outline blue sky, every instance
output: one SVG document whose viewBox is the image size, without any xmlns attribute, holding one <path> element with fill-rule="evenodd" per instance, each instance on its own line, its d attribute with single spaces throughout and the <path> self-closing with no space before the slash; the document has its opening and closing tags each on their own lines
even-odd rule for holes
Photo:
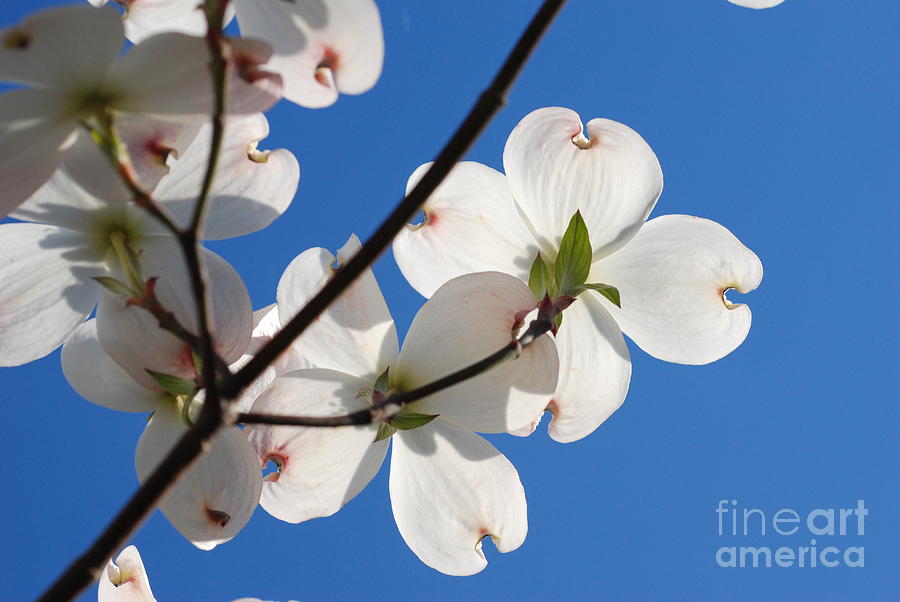
<svg viewBox="0 0 900 602">
<path fill-rule="evenodd" d="M 487 543 L 488 569 L 472 578 L 446 577 L 421 564 L 406 547 L 392 522 L 385 469 L 361 495 L 335 516 L 292 527 L 259 510 L 238 538 L 208 553 L 194 549 L 156 512 L 135 537 L 159 600 L 216 601 L 248 596 L 277 600 L 603 599 L 608 600 L 882 600 L 897 596 L 897 443 L 897 179 L 897 4 L 891 1 L 788 0 L 775 10 L 749 11 L 720 0 L 572 2 L 560 16 L 512 91 L 508 104 L 467 157 L 499 169 L 505 137 L 522 116 L 539 106 L 570 106 L 584 118 L 608 117 L 630 125 L 650 143 L 661 161 L 667 184 L 654 214 L 685 213 L 720 221 L 760 256 L 766 272 L 759 290 L 739 298 L 754 311 L 750 337 L 732 355 L 706 367 L 689 367 L 659 362 L 631 345 L 634 374 L 626 404 L 593 435 L 575 444 L 557 445 L 541 429 L 528 439 L 493 437 L 492 442 L 516 464 L 529 500 L 529 536 L 520 550 L 502 556 Z M 317 112 L 282 103 L 270 112 L 272 135 L 261 147 L 287 146 L 298 156 L 303 174 L 297 198 L 286 215 L 262 233 L 212 245 L 244 276 L 256 308 L 271 303 L 280 274 L 294 256 L 310 246 L 340 247 L 352 231 L 365 238 L 401 195 L 410 172 L 434 156 L 487 82 L 539 3 L 535 0 L 428 2 L 381 0 L 386 46 L 384 73 L 373 91 Z M 4 526 L 0 570 L 4 600 L 33 598 L 81 551 L 136 487 L 132 455 L 144 418 L 102 409 L 78 398 L 62 377 L 57 352 L 38 362 L 0 372 L 0 401 L 8 414 L 1 442 Z M 719 536 L 718 500 L 738 500 L 737 509 L 760 508 L 770 517 L 784 507 L 804 516 L 814 509 L 867 507 L 865 533 L 817 537 L 817 546 L 865 547 L 865 567 L 722 568 L 716 565 L 719 546 L 810 546 L 811 533 Z M 387 254 L 374 268 L 402 333 L 421 303 Z M 0 23 L 9 24 L 47 1 L 0 4 Z"/>
</svg>

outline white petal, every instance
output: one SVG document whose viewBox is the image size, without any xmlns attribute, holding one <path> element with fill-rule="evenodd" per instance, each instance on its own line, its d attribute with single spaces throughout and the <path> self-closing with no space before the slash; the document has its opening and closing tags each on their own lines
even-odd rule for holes
<svg viewBox="0 0 900 602">
<path fill-rule="evenodd" d="M 624 332 L 646 352 L 660 359 L 685 364 L 704 364 L 717 360 L 734 350 L 746 338 L 751 322 L 750 308 L 743 304 L 731 304 L 724 296 L 729 288 L 745 293 L 755 290 L 762 278 L 763 270 L 759 259 L 727 229 L 713 221 L 685 215 L 665 215 L 649 221 L 627 245 L 613 255 L 598 262 L 592 267 L 591 280 L 616 286 L 620 291 L 622 310 L 605 303 Z"/>
<path fill-rule="evenodd" d="M 149 580 L 141 557 L 136 547 L 131 544 L 119 554 L 114 563 L 111 559 L 100 576 L 98 590 L 98 602 L 156 602 L 149 584 Z"/>
<path fill-rule="evenodd" d="M 109 202 L 101 200 L 86 191 L 61 169 L 57 169 L 46 183 L 42 186 L 15 211 L 9 216 L 19 220 L 49 224 L 91 235 L 97 224 L 100 215 L 120 212 L 122 205 L 115 209 Z"/>
<path fill-rule="evenodd" d="M 116 122 L 119 133 L 128 150 L 137 181 L 144 190 L 152 191 L 169 171 L 169 156 L 175 162 L 195 138 L 200 128 L 200 124 L 163 120 L 137 115 L 119 115 Z M 119 201 L 130 201 L 132 196 L 97 145 L 86 132 L 79 131 L 76 143 L 66 153 L 63 164 L 65 171 L 90 193 L 104 199 Z"/>
<path fill-rule="evenodd" d="M 228 112 L 234 114 L 249 114 L 267 111 L 283 96 L 283 81 L 281 75 L 262 67 L 272 56 L 271 46 L 260 40 L 245 38 L 235 38 L 230 40 L 232 60 L 229 64 L 228 91 L 229 96 L 227 106 Z"/>
<path fill-rule="evenodd" d="M 607 312 L 593 296 L 594 292 L 585 292 L 563 312 L 563 320 L 556 337 L 560 366 L 558 387 L 548 408 L 555 415 L 548 428 L 551 438 L 563 443 L 577 440 L 590 434 L 622 404 L 627 393 L 631 374 L 630 356 L 619 327 Z"/>
<path fill-rule="evenodd" d="M 262 479 L 256 455 L 241 431 L 236 428 L 226 428 L 214 437 L 210 450 L 199 459 L 165 496 L 159 506 L 164 515 L 182 535 L 200 549 L 208 550 L 233 538 L 249 520 L 258 502 L 262 486 Z M 138 441 L 135 460 L 138 477 L 143 483 L 187 431 L 179 412 L 171 405 L 165 405 L 154 414 Z"/>
<path fill-rule="evenodd" d="M 575 112 L 562 108 L 543 108 L 532 112 L 519 123 L 510 135 L 504 151 L 504 165 L 515 199 L 532 231 L 551 260 L 555 260 L 558 244 L 573 214 L 580 210 L 589 231 L 595 258 L 605 256 L 625 243 L 647 218 L 662 190 L 662 172 L 655 154 L 640 136 L 625 125 L 606 119 L 593 119 L 587 125 L 589 141 L 584 140 L 581 121 Z"/>
<path fill-rule="evenodd" d="M 732 3 L 741 6 L 756 9 L 770 8 L 780 4 L 785 0 L 727 0 Z"/>
<path fill-rule="evenodd" d="M 293 347 L 289 347 L 248 386 L 243 390 L 238 398 L 232 402 L 236 412 L 249 412 L 253 404 L 262 392 L 267 389 L 277 377 L 299 369 L 311 368 L 312 364 L 300 355 Z M 273 335 L 281 328 L 276 304 L 272 304 L 264 308 L 256 311 L 252 314 L 254 323 L 251 340 L 245 353 L 240 359 L 229 366 L 233 374 L 247 364 L 262 347 L 271 340 Z"/>
<path fill-rule="evenodd" d="M 61 356 L 63 372 L 68 382 L 79 395 L 91 402 L 110 409 L 131 412 L 151 412 L 158 408 L 165 395 L 145 388 L 137 383 L 103 351 L 97 338 L 96 321 L 92 319 L 80 326 L 64 344 Z"/>
<path fill-rule="evenodd" d="M 209 52 L 204 38 L 175 33 L 163 33 L 145 39 L 112 65 L 108 79 L 109 85 L 121 93 L 115 100 L 115 109 L 125 112 L 200 118 L 210 115 L 213 107 L 213 90 L 209 67 Z M 281 97 L 281 78 L 258 67 L 269 58 L 269 49 L 264 43 L 251 40 L 237 39 L 231 41 L 232 60 L 229 64 L 229 96 L 227 106 L 229 112 L 242 114 L 266 111 Z"/>
<path fill-rule="evenodd" d="M 398 343 L 394 323 L 371 269 L 367 270 L 292 344 L 300 353 L 317 367 L 333 369 L 374 381 L 397 357 Z M 303 252 L 292 261 L 282 276 L 277 289 L 277 299 L 280 322 L 285 324 L 323 287 L 334 271 L 332 266 L 336 258 L 326 249 L 314 248 Z M 359 238 L 352 234 L 344 247 L 338 251 L 337 261 L 342 265 L 360 248 Z"/>
<path fill-rule="evenodd" d="M 104 291 L 97 314 L 99 337 L 104 350 L 138 382 L 150 389 L 159 390 L 159 385 L 146 373 L 146 369 L 190 379 L 196 376 L 191 351 L 188 345 L 160 328 L 149 312 L 136 306 L 128 306 L 120 296 Z M 216 350 L 226 362 L 232 363 L 241 357 L 250 339 L 252 312 L 247 290 L 234 268 L 217 255 L 204 249 L 202 255 L 208 277 L 212 307 L 210 322 Z M 140 253 L 143 277 L 147 279 L 157 276 L 156 295 L 163 307 L 174 314 L 182 325 L 192 332 L 197 333 L 196 314 L 188 275 L 180 249 L 170 237 L 145 237 L 134 245 Z"/>
<path fill-rule="evenodd" d="M 390 489 L 392 509 L 400 533 L 411 550 L 427 565 L 441 572 L 452 575 L 471 575 L 484 569 L 487 563 L 482 551 L 482 539 L 490 534 L 499 552 L 505 553 L 516 549 L 523 543 L 527 533 L 527 510 L 524 490 L 513 465 L 489 443 L 479 436 L 436 420 L 421 428 L 395 434 L 390 475 Z"/>
<path fill-rule="evenodd" d="M 100 286 L 90 278 L 106 274 L 106 270 L 101 260 L 91 253 L 85 237 L 78 233 L 50 226 L 22 223 L 0 224 L 0 339 L 0 366 L 20 365 L 43 357 L 58 347 L 91 312 L 100 295 Z"/>
<path fill-rule="evenodd" d="M 113 168 L 104 154 L 88 133 L 83 130 L 78 130 L 75 135 L 74 142 L 64 155 L 61 170 L 81 187 L 87 194 L 101 199 L 122 202 L 128 202 L 132 196 L 123 183 L 120 176 Z"/>
<path fill-rule="evenodd" d="M 177 33 L 164 33 L 145 39 L 113 64 L 108 77 L 109 85 L 120 90 L 121 97 L 117 98 L 115 106 L 119 111 L 165 115 L 194 115 L 201 116 L 210 114 L 213 106 L 213 90 L 209 67 L 209 53 L 204 39 Z"/>
<path fill-rule="evenodd" d="M 371 89 L 380 75 L 384 53 L 382 28 L 377 6 L 372 0 L 326 0 L 315 3 L 275 3 L 262 0 L 237 0 L 235 6 L 243 35 L 263 39 L 272 44 L 275 54 L 266 66 L 281 74 L 284 80 L 284 97 L 305 107 L 316 108 L 330 105 L 337 99 L 338 93 L 359 94 Z"/>
<path fill-rule="evenodd" d="M 0 80 L 36 85 L 42 87 L 61 89 L 90 86 L 100 81 L 124 43 L 123 27 L 118 12 L 112 7 L 96 8 L 82 5 L 50 8 L 30 15 L 18 25 L 0 31 Z"/>
<path fill-rule="evenodd" d="M 268 123 L 262 113 L 245 117 L 232 117 L 227 121 L 224 142 L 219 159 L 217 174 L 212 187 L 208 214 L 203 233 L 205 239 L 220 239 L 239 236 L 263 229 L 286 210 L 295 195 L 299 179 L 299 165 L 293 154 L 287 150 L 262 151 L 257 149 L 257 143 L 269 134 Z M 203 127 L 193 143 L 174 164 L 169 175 L 164 177 L 155 193 L 156 198 L 183 224 L 189 223 L 202 183 L 208 159 L 211 129 L 208 125 Z"/>
<path fill-rule="evenodd" d="M 266 479 L 260 503 L 272 516 L 293 523 L 334 514 L 365 487 L 381 467 L 388 445 L 387 439 L 373 444 L 378 429 L 377 425 L 325 428 L 282 426 L 246 425 L 245 432 L 263 464 L 273 460 L 281 469 Z M 371 382 L 332 370 L 311 369 L 295 371 L 278 379 L 254 404 L 252 412 L 309 416 L 337 416 L 366 408 L 369 404 L 368 398 L 359 396 L 361 389 L 372 386 Z"/>
<path fill-rule="evenodd" d="M 57 168 L 62 158 L 62 151 L 70 139 L 77 124 L 63 117 L 64 105 L 59 96 L 43 90 L 14 90 L 0 95 L 0 188 L 4 192 L 0 200 L 0 217 L 6 216 L 28 198 L 46 182 Z"/>
<path fill-rule="evenodd" d="M 136 44 L 148 37 L 162 32 L 177 32 L 193 35 L 204 35 L 207 29 L 205 20 L 200 3 L 189 0 L 142 0 L 130 3 L 124 17 L 125 31 L 128 39 Z M 233 15 L 233 11 L 230 7 L 224 23 L 228 24 Z"/>
<path fill-rule="evenodd" d="M 393 243 L 394 256 L 402 272 L 411 285 L 425 297 L 430 297 L 441 284 L 457 276 L 480 271 L 501 271 L 526 280 L 538 249 L 537 244 L 517 213 L 506 177 L 487 166 L 472 162 L 457 163 L 446 179 L 424 205 L 426 220 L 421 224 L 407 227 L 398 234 Z M 408 180 L 407 193 L 411 190 L 429 168 L 430 163 L 419 167 Z"/>
<path fill-rule="evenodd" d="M 526 285 L 517 278 L 497 272 L 483 272 L 455 278 L 443 285 L 420 310 L 410 327 L 391 380 L 401 391 L 409 391 L 457 371 L 497 352 L 512 341 L 518 324 L 536 305 L 535 298 Z M 410 405 L 410 409 L 424 414 L 440 414 L 441 419 L 469 430 L 483 432 L 507 432 L 531 423 L 536 415 L 547 406 L 556 385 L 559 365 L 554 344 L 550 336 L 544 335 L 523 351 L 518 359 L 508 361 L 482 374 L 427 397 Z"/>
</svg>

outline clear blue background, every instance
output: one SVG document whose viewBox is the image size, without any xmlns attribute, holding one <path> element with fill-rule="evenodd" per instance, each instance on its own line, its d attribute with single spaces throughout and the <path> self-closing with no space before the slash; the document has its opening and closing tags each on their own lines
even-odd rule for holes
<svg viewBox="0 0 900 602">
<path fill-rule="evenodd" d="M 557 105 L 575 108 L 585 120 L 602 116 L 622 121 L 640 132 L 659 156 L 667 182 L 655 214 L 686 213 L 710 218 L 725 225 L 761 257 L 766 273 L 760 289 L 743 298 L 753 309 L 753 326 L 746 342 L 726 359 L 701 368 L 655 361 L 632 345 L 633 381 L 625 405 L 591 437 L 565 446 L 550 441 L 543 427 L 529 439 L 498 437 L 492 440 L 517 466 L 529 499 L 529 537 L 519 550 L 502 556 L 487 543 L 488 569 L 468 579 L 443 576 L 421 564 L 400 539 L 390 513 L 385 470 L 337 516 L 291 527 L 260 510 L 239 537 L 209 553 L 195 550 L 156 512 L 135 537 L 159 600 L 201 601 L 253 596 L 277 600 L 603 599 L 608 600 L 884 600 L 898 597 L 897 180 L 897 4 L 892 0 L 789 0 L 775 9 L 754 12 L 719 0 L 689 1 L 575 0 L 562 13 L 510 95 L 510 102 L 467 157 L 500 169 L 504 139 L 520 118 L 537 107 Z M 368 235 L 401 195 L 409 172 L 434 156 L 486 83 L 539 4 L 537 0 L 379 1 L 387 43 L 384 73 L 373 91 L 317 112 L 282 103 L 271 112 L 272 134 L 262 147 L 287 146 L 299 156 L 303 174 L 297 200 L 285 216 L 264 232 L 214 246 L 244 275 L 256 308 L 272 302 L 280 273 L 294 256 L 310 246 L 340 247 L 351 232 Z M 19 600 L 36 596 L 87 544 L 136 487 L 132 451 L 145 419 L 93 406 L 67 388 L 56 353 L 33 364 L 0 372 L 5 429 L 0 439 L 3 529 L 0 599 Z M 719 538 L 715 508 L 721 498 L 766 510 L 852 507 L 862 498 L 870 510 L 864 536 L 834 537 L 838 546 L 865 545 L 865 568 L 719 568 L 714 555 L 719 545 L 809 545 L 807 537 Z M 421 303 L 387 255 L 374 268 L 402 333 Z M 0 3 L 0 23 L 12 23 L 47 1 Z"/>
</svg>

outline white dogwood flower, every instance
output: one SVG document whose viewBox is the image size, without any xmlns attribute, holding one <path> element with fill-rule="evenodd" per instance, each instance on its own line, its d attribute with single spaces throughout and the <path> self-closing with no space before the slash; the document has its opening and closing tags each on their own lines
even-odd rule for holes
<svg viewBox="0 0 900 602">
<path fill-rule="evenodd" d="M 730 303 L 723 294 L 733 288 L 745 293 L 757 288 L 763 274 L 759 259 L 725 228 L 713 221 L 682 215 L 667 215 L 645 222 L 663 188 L 662 172 L 653 151 L 635 131 L 613 120 L 595 119 L 587 123 L 587 137 L 577 114 L 564 108 L 543 108 L 528 114 L 511 133 L 502 156 L 506 175 L 478 163 L 461 162 L 425 204 L 425 222 L 406 228 L 395 240 L 393 250 L 402 272 L 415 289 L 428 298 L 444 281 L 469 272 L 499 270 L 528 281 L 538 253 L 550 267 L 557 259 L 562 236 L 578 210 L 589 235 L 583 283 L 614 286 L 620 295 L 621 308 L 597 291 L 574 289 L 578 300 L 566 309 L 556 338 L 560 359 L 560 379 L 549 408 L 554 417 L 549 429 L 552 438 L 565 443 L 588 435 L 620 406 L 626 395 L 631 373 L 630 357 L 622 333 L 655 358 L 686 364 L 705 364 L 727 355 L 746 338 L 752 318 L 748 306 Z M 410 177 L 411 189 L 429 166 L 423 165 Z"/>
<path fill-rule="evenodd" d="M 744 7 L 755 9 L 771 8 L 780 4 L 785 0 L 727 0 L 732 3 Z"/>
<path fill-rule="evenodd" d="M 112 0 L 126 5 L 122 15 L 126 37 L 135 44 L 148 37 L 162 32 L 178 32 L 198 36 L 206 34 L 207 27 L 202 8 L 202 3 L 195 0 Z M 86 0 L 95 7 L 105 6 L 110 0 Z M 229 4 L 224 24 L 229 22 L 233 16 L 233 9 Z"/>
<path fill-rule="evenodd" d="M 265 67 L 283 76 L 284 86 L 283 97 L 303 107 L 318 108 L 333 104 L 340 93 L 360 94 L 372 88 L 380 76 L 383 60 L 384 46 L 381 22 L 377 6 L 373 0 L 316 0 L 300 2 L 261 0 L 233 0 L 242 34 L 267 41 L 273 47 L 273 55 Z"/>
<path fill-rule="evenodd" d="M 98 588 L 98 602 L 157 602 L 150 587 L 149 580 L 140 555 L 135 545 L 130 545 L 121 551 L 114 561 L 110 559 L 100 576 Z"/>
<path fill-rule="evenodd" d="M 119 57 L 125 38 L 119 13 L 112 7 L 96 8 L 84 5 L 52 8 L 31 15 L 20 24 L 0 31 L 0 80 L 27 86 L 0 94 L 0 212 L 5 217 L 36 190 L 54 173 L 75 141 L 75 133 L 85 124 L 107 114 L 118 115 L 134 114 L 197 119 L 206 119 L 213 107 L 213 90 L 205 39 L 171 32 L 149 38 Z M 254 113 L 268 109 L 281 97 L 281 77 L 256 68 L 269 58 L 268 46 L 252 40 L 234 40 L 229 109 L 234 113 Z"/>
<path fill-rule="evenodd" d="M 120 411 L 153 413 L 138 442 L 135 454 L 135 464 L 138 477 L 141 483 L 148 477 L 189 428 L 186 419 L 196 417 L 202 397 L 192 393 L 166 390 L 153 380 L 136 382 L 131 371 L 126 371 L 103 350 L 98 335 L 98 321 L 93 319 L 79 326 L 62 348 L 62 364 L 65 377 L 78 394 L 97 405 Z M 221 431 L 213 438 L 211 448 L 176 484 L 160 503 L 160 510 L 180 533 L 200 549 L 208 550 L 231 539 L 246 525 L 258 503 L 262 485 L 262 478 L 256 454 L 239 428 L 231 427 Z M 165 360 L 154 362 L 159 367 Z M 136 339 L 146 346 L 145 339 Z M 158 356 L 167 351 L 157 351 Z M 190 378 L 182 372 L 179 376 Z"/>
<path fill-rule="evenodd" d="M 42 188 L 19 208 L 12 216 L 31 223 L 9 223 L 0 226 L 0 365 L 19 365 L 42 357 L 57 348 L 90 313 L 98 302 L 102 286 L 92 278 L 109 275 L 109 269 L 119 261 L 117 250 L 126 245 L 139 256 L 146 277 L 163 277 L 185 263 L 162 227 L 140 208 L 130 204 L 102 200 L 90 194 L 60 170 Z M 262 115 L 228 118 L 218 171 L 212 187 L 208 217 L 202 236 L 207 239 L 231 238 L 262 229 L 283 212 L 293 199 L 299 180 L 299 167 L 294 156 L 286 150 L 261 151 L 256 144 L 268 134 L 268 124 Z M 160 180 L 152 195 L 178 222 L 186 225 L 201 185 L 209 150 L 209 125 L 205 125 L 179 158 L 169 157 L 170 172 Z M 244 299 L 246 291 L 231 267 L 204 250 L 214 286 L 235 286 L 220 293 Z"/>
<path fill-rule="evenodd" d="M 263 464 L 274 462 L 280 470 L 267 476 L 260 504 L 275 517 L 294 523 L 335 513 L 366 486 L 381 466 L 390 440 L 394 440 L 389 484 L 392 508 L 401 535 L 416 555 L 428 565 L 446 574 L 463 575 L 476 573 L 486 566 L 480 541 L 490 534 L 501 553 L 516 549 L 524 540 L 528 528 L 524 491 L 512 463 L 475 432 L 496 433 L 522 428 L 545 406 L 555 386 L 558 366 L 553 340 L 542 336 L 512 361 L 412 403 L 391 420 L 392 427 L 382 424 L 328 428 L 307 428 L 249 425 L 245 429 Z M 254 404 L 253 412 L 317 416 L 339 415 L 360 410 L 392 392 L 412 390 L 480 360 L 508 344 L 536 302 L 527 287 L 515 278 L 496 272 L 469 275 L 446 283 L 416 315 L 400 352 L 392 318 L 370 269 L 321 315 L 294 345 L 317 368 L 295 371 L 277 379 Z M 278 286 L 278 309 L 283 321 L 296 313 L 332 274 L 335 257 L 324 249 L 311 249 L 298 256 L 287 269 Z M 360 247 L 354 236 L 337 255 L 341 264 Z"/>
</svg>

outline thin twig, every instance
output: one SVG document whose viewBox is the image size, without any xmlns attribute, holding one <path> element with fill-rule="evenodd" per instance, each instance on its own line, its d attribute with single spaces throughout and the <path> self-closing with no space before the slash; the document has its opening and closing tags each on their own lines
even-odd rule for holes
<svg viewBox="0 0 900 602">
<path fill-rule="evenodd" d="M 132 201 L 152 216 L 174 235 L 178 236 L 181 232 L 180 228 L 174 221 L 155 201 L 137 180 L 129 152 L 122 142 L 114 123 L 111 115 L 105 112 L 101 112 L 96 116 L 100 127 L 99 131 L 87 123 L 83 124 L 89 133 L 101 147 L 110 164 L 132 196 Z"/>
<path fill-rule="evenodd" d="M 553 329 L 552 317 L 532 321 L 525 333 L 496 352 L 481 360 L 437 380 L 407 392 L 394 393 L 370 407 L 347 415 L 328 417 L 311 417 L 250 413 L 240 413 L 237 419 L 237 423 L 315 427 L 333 427 L 351 425 L 364 425 L 389 419 L 404 407 L 409 404 L 476 376 L 508 360 L 517 358 L 521 352 L 538 338 Z"/>
<path fill-rule="evenodd" d="M 506 94 L 545 31 L 566 0 L 546 0 L 519 39 L 490 85 L 481 95 L 463 122 L 416 186 L 412 189 L 351 260 L 337 272 L 315 296 L 239 372 L 222 384 L 221 393 L 224 399 L 234 399 L 249 385 L 346 289 L 385 250 L 392 240 L 445 178 L 470 147 L 493 116 L 505 103 Z"/>
</svg>

